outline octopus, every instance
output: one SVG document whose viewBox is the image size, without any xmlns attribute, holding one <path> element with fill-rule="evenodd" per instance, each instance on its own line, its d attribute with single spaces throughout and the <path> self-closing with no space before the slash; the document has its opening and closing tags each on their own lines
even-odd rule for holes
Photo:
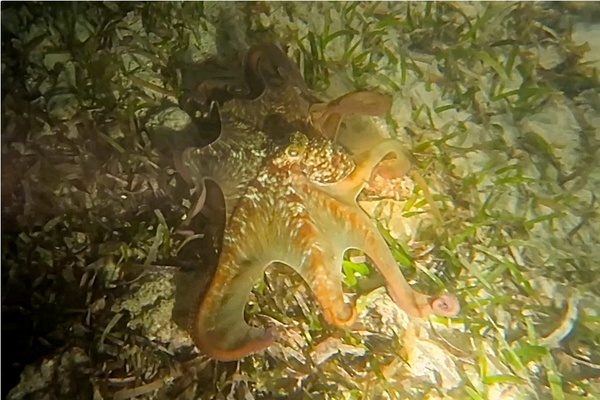
<svg viewBox="0 0 600 400">
<path fill-rule="evenodd" d="M 391 102 L 387 96 L 370 92 L 353 92 L 329 102 L 321 101 L 309 91 L 296 67 L 279 46 L 265 43 L 249 49 L 244 62 L 244 72 L 248 85 L 244 94 L 220 103 L 212 101 L 210 109 L 217 113 L 221 122 L 219 136 L 209 145 L 186 148 L 179 161 L 179 168 L 199 195 L 191 216 L 201 212 L 207 201 L 208 181 L 216 183 L 220 189 L 224 205 L 225 222 L 216 269 L 208 288 L 190 313 L 189 330 L 197 347 L 213 359 L 224 361 L 237 360 L 262 350 L 273 344 L 277 336 L 274 328 L 261 328 L 249 325 L 243 315 L 253 287 L 262 280 L 266 269 L 273 264 L 284 264 L 300 275 L 319 303 L 326 322 L 337 327 L 352 327 L 357 315 L 354 305 L 344 300 L 342 263 L 345 252 L 352 249 L 363 251 L 385 280 L 387 291 L 394 302 L 411 317 L 423 318 L 433 314 L 445 317 L 456 316 L 460 308 L 456 296 L 448 293 L 432 296 L 417 292 L 406 281 L 384 239 L 369 216 L 358 204 L 357 198 L 378 166 L 385 160 L 391 162 L 400 177 L 410 170 L 409 158 L 398 140 L 385 139 L 365 151 L 353 154 L 335 139 L 344 114 L 382 115 L 388 112 Z M 204 82 L 200 86 L 201 98 L 207 99 L 223 89 L 213 82 Z"/>
</svg>

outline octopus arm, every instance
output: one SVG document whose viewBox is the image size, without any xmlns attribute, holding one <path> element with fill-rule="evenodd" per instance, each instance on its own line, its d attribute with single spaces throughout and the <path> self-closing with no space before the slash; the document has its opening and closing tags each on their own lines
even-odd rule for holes
<svg viewBox="0 0 600 400">
<path fill-rule="evenodd" d="M 230 249 L 224 249 L 223 254 L 225 260 L 221 262 L 210 286 L 200 305 L 191 315 L 191 330 L 194 341 L 199 349 L 214 359 L 224 361 L 236 360 L 267 347 L 274 342 L 274 331 L 250 326 L 244 319 L 244 309 L 253 286 L 261 279 L 266 265 L 258 260 L 249 260 L 241 261 L 232 255 Z"/>
<path fill-rule="evenodd" d="M 449 317 L 454 316 L 459 312 L 460 307 L 457 298 L 449 293 L 434 297 L 417 292 L 410 286 L 402 274 L 386 243 L 366 213 L 357 206 L 336 200 L 320 190 L 313 188 L 309 185 L 305 185 L 304 189 L 305 193 L 310 193 L 310 197 L 314 203 L 314 219 L 319 218 L 329 223 L 329 229 L 331 237 L 335 237 L 336 246 L 338 251 L 342 252 L 349 248 L 354 248 L 362 250 L 369 256 L 386 281 L 386 285 L 390 296 L 397 305 L 411 316 L 422 318 L 432 314 Z"/>
<path fill-rule="evenodd" d="M 395 168 L 397 176 L 402 176 L 406 174 L 410 168 L 410 162 L 403 147 L 397 140 L 391 139 L 386 139 L 381 142 L 371 149 L 355 156 L 355 168 L 347 177 L 337 182 L 330 184 L 314 184 L 331 196 L 349 204 L 356 204 L 356 199 L 361 191 L 363 190 L 377 165 L 387 156 L 391 154 L 395 156 Z"/>
<path fill-rule="evenodd" d="M 345 302 L 342 284 L 343 276 L 341 267 L 343 255 L 326 234 L 328 219 L 313 219 L 313 214 L 306 211 L 292 219 L 290 225 L 292 229 L 289 236 L 288 250 L 281 260 L 296 271 L 301 276 L 313 293 L 320 305 L 327 323 L 337 326 L 351 326 L 356 317 L 356 312 L 354 306 Z"/>
<path fill-rule="evenodd" d="M 234 232 L 243 233 L 244 225 L 241 220 L 234 215 L 231 223 L 226 230 L 224 243 L 220 258 L 218 267 L 207 291 L 201 299 L 199 305 L 190 316 L 190 320 L 192 336 L 199 349 L 214 359 L 224 361 L 236 360 L 267 347 L 274 342 L 274 331 L 250 326 L 244 319 L 244 310 L 252 289 L 262 278 L 269 261 L 262 257 L 258 250 L 263 240 L 260 231 L 254 231 L 238 243 L 232 240 L 235 236 Z M 256 225 L 259 229 L 264 227 Z"/>
<path fill-rule="evenodd" d="M 265 43 L 252 47 L 248 52 L 244 60 L 244 68 L 248 84 L 252 92 L 257 96 L 263 93 L 266 87 L 278 87 L 282 86 L 284 82 L 288 82 L 298 88 L 303 92 L 308 93 L 309 90 L 300 73 L 297 66 L 289 59 L 287 55 L 278 45 L 271 43 Z"/>
<path fill-rule="evenodd" d="M 333 141 L 336 140 L 337 135 L 342 118 L 347 114 L 357 114 L 369 116 L 381 116 L 390 111 L 392 102 L 389 96 L 375 92 L 361 91 L 346 94 L 327 103 L 318 103 L 311 105 L 309 112 L 314 125 L 321 133 L 325 137 Z"/>
<path fill-rule="evenodd" d="M 195 147 L 186 149 L 181 156 L 180 168 L 190 177 L 195 186 L 195 196 L 193 204 L 184 224 L 186 224 L 204 209 L 207 199 L 207 193 L 206 180 L 211 180 L 216 183 L 222 192 L 225 203 L 226 215 L 228 219 L 234 207 L 238 202 L 249 182 L 255 178 L 257 171 L 266 155 L 267 139 L 264 133 L 256 132 L 244 124 L 238 123 L 237 130 L 227 126 L 223 127 L 219 138 L 209 145 L 201 148 Z"/>
<path fill-rule="evenodd" d="M 458 301 L 455 296 L 448 294 L 434 297 L 415 291 L 408 283 L 402 274 L 386 243 L 375 227 L 366 215 L 360 215 L 363 211 L 354 213 L 349 219 L 349 247 L 362 249 L 370 258 L 385 279 L 388 292 L 393 301 L 408 314 L 414 317 L 424 318 L 432 314 L 448 317 L 457 315 L 460 310 Z M 363 233 L 359 236 L 354 233 L 359 231 Z"/>
<path fill-rule="evenodd" d="M 336 183 L 319 185 L 321 189 L 333 196 L 347 203 L 355 203 L 358 196 L 374 173 L 374 171 L 384 158 L 391 154 L 395 156 L 394 161 L 384 168 L 392 168 L 392 176 L 401 177 L 405 175 L 409 172 L 411 165 L 409 158 L 402 145 L 396 139 L 385 139 L 369 150 L 355 156 L 355 169 L 345 178 Z M 422 190 L 425 198 L 430 205 L 433 213 L 437 220 L 442 221 L 441 213 L 435 203 L 432 195 L 427 184 L 421 174 L 418 171 L 414 170 L 410 173 Z"/>
</svg>

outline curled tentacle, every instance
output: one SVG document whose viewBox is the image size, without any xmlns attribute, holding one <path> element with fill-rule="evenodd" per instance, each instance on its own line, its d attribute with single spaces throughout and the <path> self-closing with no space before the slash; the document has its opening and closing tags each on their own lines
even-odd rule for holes
<svg viewBox="0 0 600 400">
<path fill-rule="evenodd" d="M 439 316 L 446 317 L 454 317 L 458 315 L 461 308 L 458 299 L 454 294 L 445 293 L 433 298 L 431 301 L 431 305 L 432 313 Z"/>
<path fill-rule="evenodd" d="M 244 320 L 244 310 L 252 289 L 255 284 L 262 279 L 266 265 L 258 260 L 244 259 L 244 255 L 227 244 L 223 250 L 218 269 L 215 274 L 207 292 L 201 300 L 199 306 L 191 313 L 190 326 L 193 338 L 197 346 L 205 353 L 217 360 L 226 361 L 238 359 L 268 347 L 275 340 L 274 330 L 252 327 Z"/>
</svg>

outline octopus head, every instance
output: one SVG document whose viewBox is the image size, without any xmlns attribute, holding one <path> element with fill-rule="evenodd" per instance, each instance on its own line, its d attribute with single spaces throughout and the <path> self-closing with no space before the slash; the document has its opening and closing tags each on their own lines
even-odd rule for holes
<svg viewBox="0 0 600 400">
<path fill-rule="evenodd" d="M 320 184 L 331 184 L 340 181 L 349 175 L 354 170 L 355 165 L 350 155 L 344 147 L 330 140 L 323 138 L 309 138 L 300 132 L 296 132 L 291 137 L 290 142 L 285 149 L 279 161 L 283 164 L 292 165 L 311 181 Z"/>
</svg>

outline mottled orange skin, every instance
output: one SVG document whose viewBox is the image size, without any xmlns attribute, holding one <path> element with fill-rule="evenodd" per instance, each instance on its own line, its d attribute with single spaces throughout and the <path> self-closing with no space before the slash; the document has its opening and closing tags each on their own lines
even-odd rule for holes
<svg viewBox="0 0 600 400">
<path fill-rule="evenodd" d="M 432 297 L 414 291 L 405 280 L 385 241 L 370 218 L 357 204 L 356 199 L 380 161 L 390 155 L 395 156 L 399 177 L 408 172 L 409 164 L 400 143 L 390 138 L 361 154 L 352 155 L 334 141 L 314 135 L 314 131 L 290 133 L 284 143 L 276 142 L 260 130 L 256 110 L 280 112 L 275 92 L 267 86 L 264 94 L 255 100 L 233 101 L 221 108 L 222 131 L 219 139 L 205 148 L 190 149 L 181 157 L 197 187 L 202 190 L 204 179 L 214 179 L 222 188 L 226 205 L 226 224 L 218 267 L 207 291 L 191 315 L 190 328 L 194 340 L 199 349 L 214 359 L 226 361 L 239 359 L 268 347 L 276 338 L 275 330 L 250 327 L 244 319 L 244 309 L 252 289 L 263 277 L 266 268 L 273 263 L 285 264 L 300 274 L 320 304 L 326 321 L 334 326 L 351 326 L 357 316 L 354 306 L 345 302 L 342 289 L 342 258 L 347 249 L 360 249 L 369 257 L 386 280 L 388 292 L 397 305 L 411 316 L 422 318 L 432 313 L 444 316 L 455 316 L 460 308 L 457 298 L 448 294 Z M 301 92 L 292 90 L 297 83 L 297 75 L 289 85 L 278 84 L 277 90 L 285 94 L 286 109 L 294 100 L 305 108 L 308 122 L 308 106 L 301 97 Z M 278 72 L 276 65 L 269 64 L 269 73 Z M 254 55 L 253 63 L 261 58 Z"/>
</svg>

